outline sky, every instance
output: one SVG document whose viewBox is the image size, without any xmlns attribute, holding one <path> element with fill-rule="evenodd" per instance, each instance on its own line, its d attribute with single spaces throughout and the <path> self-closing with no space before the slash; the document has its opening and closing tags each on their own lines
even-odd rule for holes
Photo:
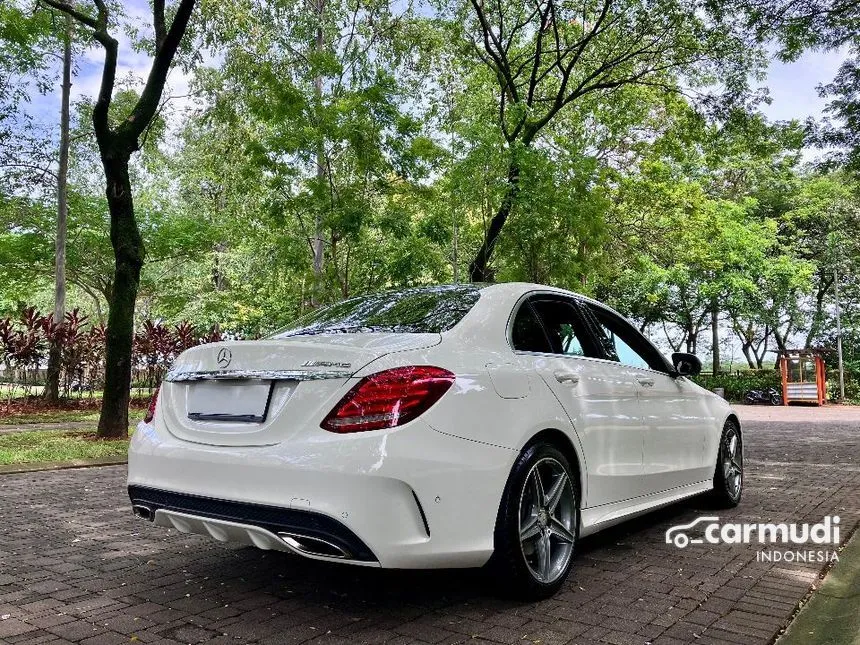
<svg viewBox="0 0 860 645">
<path fill-rule="evenodd" d="M 771 120 L 788 120 L 795 119 L 804 120 L 809 116 L 820 117 L 826 102 L 817 95 L 816 88 L 819 84 L 826 84 L 833 79 L 843 58 L 842 52 L 807 52 L 798 61 L 791 63 L 771 62 L 767 78 L 764 84 L 769 87 L 772 103 L 761 107 L 762 111 Z"/>
</svg>

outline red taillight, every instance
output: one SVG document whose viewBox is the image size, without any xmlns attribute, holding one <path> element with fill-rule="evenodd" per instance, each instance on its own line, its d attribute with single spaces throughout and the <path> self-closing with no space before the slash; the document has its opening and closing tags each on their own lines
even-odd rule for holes
<svg viewBox="0 0 860 645">
<path fill-rule="evenodd" d="M 338 433 L 348 433 L 390 428 L 405 424 L 423 413 L 442 397 L 455 381 L 455 375 L 444 369 L 431 366 L 409 366 L 390 369 L 365 377 L 347 393 L 321 423 L 321 428 Z"/>
<path fill-rule="evenodd" d="M 161 387 L 157 387 L 152 396 L 144 418 L 144 422 L 148 423 L 152 422 L 155 413 L 158 396 L 160 388 Z"/>
</svg>

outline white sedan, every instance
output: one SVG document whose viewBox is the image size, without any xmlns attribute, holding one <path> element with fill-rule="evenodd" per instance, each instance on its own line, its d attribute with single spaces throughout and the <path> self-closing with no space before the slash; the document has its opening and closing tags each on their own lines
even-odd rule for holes
<svg viewBox="0 0 860 645">
<path fill-rule="evenodd" d="M 432 286 L 358 297 L 315 311 L 267 340 L 217 343 L 189 349 L 178 358 L 130 445 L 128 471 L 129 494 L 136 514 L 161 526 L 323 560 L 386 568 L 487 567 L 506 591 L 527 598 L 547 597 L 559 588 L 568 574 L 579 538 L 655 508 L 707 491 L 723 506 L 737 505 L 742 492 L 743 456 L 740 424 L 728 403 L 688 379 L 702 368 L 695 355 L 675 354 L 671 363 L 624 317 L 594 300 L 563 290 L 531 284 Z"/>
</svg>

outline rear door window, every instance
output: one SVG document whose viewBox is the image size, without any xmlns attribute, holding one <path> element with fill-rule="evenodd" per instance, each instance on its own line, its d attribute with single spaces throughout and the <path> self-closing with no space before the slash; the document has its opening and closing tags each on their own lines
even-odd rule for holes
<svg viewBox="0 0 860 645">
<path fill-rule="evenodd" d="M 550 343 L 542 325 L 530 303 L 526 301 L 520 307 L 514 319 L 511 332 L 511 340 L 513 349 L 520 351 L 546 353 L 551 353 Z"/>
<path fill-rule="evenodd" d="M 548 296 L 536 296 L 523 303 L 514 320 L 512 331 L 512 345 L 515 350 L 559 354 L 569 356 L 602 357 L 595 345 L 594 339 L 584 322 L 577 304 L 567 299 Z"/>
</svg>

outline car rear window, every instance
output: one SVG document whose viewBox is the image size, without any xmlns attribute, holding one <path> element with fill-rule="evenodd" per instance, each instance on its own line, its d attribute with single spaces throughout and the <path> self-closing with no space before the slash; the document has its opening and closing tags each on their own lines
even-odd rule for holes
<svg viewBox="0 0 860 645">
<path fill-rule="evenodd" d="M 449 330 L 460 321 L 477 302 L 480 297 L 480 289 L 472 285 L 445 286 L 416 288 L 355 297 L 311 312 L 300 318 L 284 329 L 274 334 L 272 338 L 285 338 L 290 336 L 329 333 L 348 333 L 382 331 L 409 333 L 439 333 Z"/>
</svg>

